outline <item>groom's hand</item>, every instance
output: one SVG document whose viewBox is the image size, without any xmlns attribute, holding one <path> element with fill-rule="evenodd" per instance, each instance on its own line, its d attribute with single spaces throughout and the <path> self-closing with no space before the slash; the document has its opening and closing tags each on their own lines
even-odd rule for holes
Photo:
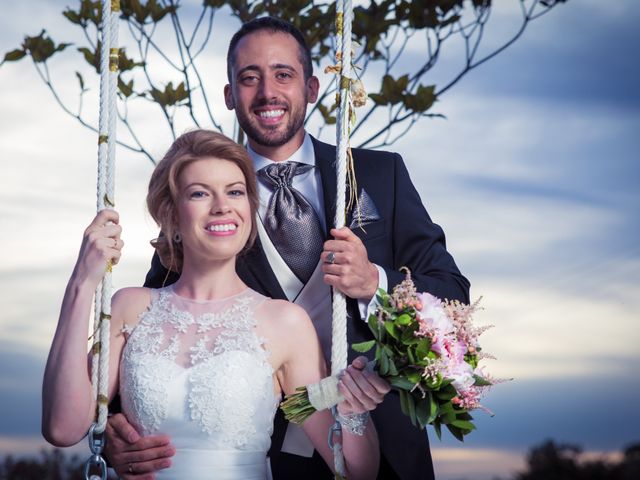
<svg viewBox="0 0 640 480">
<path fill-rule="evenodd" d="M 391 389 L 390 384 L 379 376 L 377 373 L 370 369 L 366 368 L 368 363 L 367 358 L 363 356 L 359 356 L 342 372 L 338 386 L 339 391 L 343 395 L 344 399 L 340 404 L 338 408 L 341 414 L 358 413 L 362 413 L 373 410 L 383 401 L 385 396 Z"/>
<path fill-rule="evenodd" d="M 171 465 L 171 458 L 175 453 L 175 449 L 170 443 L 170 439 L 165 435 L 160 435 L 141 437 L 129 423 L 124 415 L 119 413 L 110 417 L 107 424 L 106 430 L 105 455 L 120 478 L 127 480 L 154 480 L 156 471 L 167 468 Z"/>
<path fill-rule="evenodd" d="M 340 229 L 332 229 L 330 232 L 334 239 L 325 242 L 321 253 L 322 267 L 325 283 L 329 284 L 351 298 L 369 301 L 374 295 L 378 287 L 378 269 L 368 259 L 368 255 L 365 247 L 361 240 L 347 226 Z"/>
</svg>

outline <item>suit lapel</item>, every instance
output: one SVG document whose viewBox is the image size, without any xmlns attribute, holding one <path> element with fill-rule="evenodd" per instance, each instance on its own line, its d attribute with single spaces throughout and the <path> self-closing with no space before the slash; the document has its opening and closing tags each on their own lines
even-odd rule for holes
<svg viewBox="0 0 640 480">
<path fill-rule="evenodd" d="M 332 146 L 319 141 L 311 136 L 314 148 L 316 165 L 320 171 L 322 183 L 324 200 L 326 227 L 327 234 L 330 229 L 334 227 L 335 214 L 336 210 L 335 205 L 337 187 L 336 182 L 336 172 L 334 168 L 336 149 Z"/>
<path fill-rule="evenodd" d="M 246 284 L 261 293 L 272 298 L 281 299 L 286 299 L 286 296 L 279 283 L 270 265 L 262 247 L 259 236 L 257 236 L 254 245 L 246 252 L 238 257 L 236 267 L 237 273 Z M 256 221 L 261 221 L 257 218 Z"/>
</svg>

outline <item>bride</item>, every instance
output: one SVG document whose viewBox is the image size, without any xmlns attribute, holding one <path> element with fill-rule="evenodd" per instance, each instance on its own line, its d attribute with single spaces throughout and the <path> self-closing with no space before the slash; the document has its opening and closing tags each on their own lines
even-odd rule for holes
<svg viewBox="0 0 640 480">
<path fill-rule="evenodd" d="M 175 284 L 159 289 L 136 287 L 121 289 L 112 298 L 109 397 L 120 394 L 123 412 L 141 434 L 163 433 L 171 436 L 176 452 L 170 468 L 157 473 L 157 478 L 223 479 L 227 480 L 264 479 L 269 477 L 266 454 L 269 447 L 273 418 L 282 394 L 292 393 L 296 387 L 314 383 L 326 375 L 326 367 L 312 323 L 304 311 L 291 303 L 269 299 L 248 288 L 235 273 L 235 259 L 256 237 L 255 216 L 258 200 L 252 163 L 243 147 L 215 132 L 197 130 L 179 136 L 155 170 L 150 181 L 146 205 L 164 234 L 154 243 L 164 264 L 181 275 Z M 43 436 L 55 446 L 69 446 L 81 441 L 93 420 L 95 408 L 87 365 L 87 330 L 94 290 L 102 278 L 107 262 L 118 263 L 123 245 L 117 212 L 103 209 L 86 229 L 79 255 L 64 296 L 60 316 L 46 366 L 43 385 Z M 343 374 L 339 388 L 346 399 L 338 405 L 338 417 L 343 424 L 343 450 L 349 479 L 375 479 L 380 456 L 375 428 L 357 399 L 362 393 L 351 375 L 356 362 Z M 333 457 L 326 440 L 333 418 L 327 410 L 316 413 L 303 424 L 304 431 L 332 469 Z"/>
</svg>

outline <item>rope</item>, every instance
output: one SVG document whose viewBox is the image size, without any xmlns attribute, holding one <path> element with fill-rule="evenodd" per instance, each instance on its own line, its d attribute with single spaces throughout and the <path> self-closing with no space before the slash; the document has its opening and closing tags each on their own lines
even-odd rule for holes
<svg viewBox="0 0 640 480">
<path fill-rule="evenodd" d="M 351 27 L 353 14 L 351 0 L 338 0 L 336 4 L 336 49 L 338 62 L 341 66 L 338 79 L 339 101 L 337 113 L 336 148 L 337 192 L 336 203 L 335 228 L 341 228 L 345 226 L 346 206 L 346 184 L 348 164 L 350 104 L 350 82 L 343 79 L 350 79 L 351 71 Z M 346 296 L 334 288 L 333 296 L 331 370 L 332 376 L 336 376 L 347 367 L 347 325 Z M 338 475 L 345 477 L 345 469 L 342 448 L 338 441 L 329 443 L 333 447 L 334 457 L 334 467 Z M 332 432 L 340 436 L 340 424 L 336 419 Z"/>
<path fill-rule="evenodd" d="M 100 98 L 97 181 L 97 212 L 114 206 L 116 122 L 117 118 L 116 103 L 117 99 L 116 92 L 117 86 L 119 49 L 113 46 L 118 45 L 118 24 L 120 12 L 120 0 L 102 0 L 100 78 Z M 85 479 L 99 478 L 106 479 L 107 472 L 106 464 L 101 456 L 108 413 L 109 355 L 112 284 L 111 273 L 111 264 L 109 263 L 102 281 L 95 291 L 94 320 L 92 355 L 92 387 L 97 406 L 96 420 L 90 429 L 88 437 L 92 455 L 85 465 Z M 88 476 L 92 465 L 100 470 L 100 477 Z"/>
</svg>

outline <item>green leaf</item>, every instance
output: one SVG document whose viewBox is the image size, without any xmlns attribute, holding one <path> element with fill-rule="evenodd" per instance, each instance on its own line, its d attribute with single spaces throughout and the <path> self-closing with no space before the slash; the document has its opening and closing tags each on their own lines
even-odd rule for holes
<svg viewBox="0 0 640 480">
<path fill-rule="evenodd" d="M 456 427 L 448 423 L 445 423 L 446 426 L 455 438 L 462 442 L 464 441 L 464 435 L 459 428 Z"/>
<path fill-rule="evenodd" d="M 374 336 L 375 339 L 378 340 L 380 339 L 379 326 L 378 320 L 376 316 L 377 315 L 372 314 L 369 316 L 368 323 L 369 327 Z"/>
<path fill-rule="evenodd" d="M 402 343 L 407 346 L 412 345 L 418 344 L 421 338 L 415 335 L 415 333 L 418 329 L 418 324 L 413 324 L 405 328 L 402 334 L 401 339 Z"/>
<path fill-rule="evenodd" d="M 434 422 L 433 425 L 435 432 L 439 440 L 441 440 L 442 433 L 441 430 L 441 423 L 439 422 Z"/>
<path fill-rule="evenodd" d="M 73 44 L 69 43 L 61 43 L 55 48 L 55 52 L 63 51 L 65 48 Z"/>
<path fill-rule="evenodd" d="M 396 367 L 395 363 L 392 356 L 389 356 L 388 375 L 398 376 L 398 371 Z"/>
<path fill-rule="evenodd" d="M 385 321 L 385 328 L 391 337 L 397 340 L 399 339 L 399 334 L 398 330 L 393 321 Z"/>
<path fill-rule="evenodd" d="M 408 400 L 409 418 L 410 416 L 411 421 L 414 426 L 417 426 L 416 408 L 415 401 L 412 395 L 408 394 L 407 396 Z"/>
<path fill-rule="evenodd" d="M 370 93 L 368 96 L 373 100 L 376 105 L 384 106 L 389 104 L 388 100 L 384 94 L 380 94 Z"/>
<path fill-rule="evenodd" d="M 469 421 L 457 419 L 452 422 L 451 421 L 451 425 L 459 428 L 463 430 L 470 431 L 475 430 L 475 425 Z"/>
<path fill-rule="evenodd" d="M 396 325 L 406 326 L 410 324 L 411 322 L 411 316 L 406 313 L 401 315 L 395 320 Z"/>
<path fill-rule="evenodd" d="M 407 350 L 407 355 L 410 363 L 415 365 L 417 363 L 414 352 L 414 348 L 413 347 L 409 347 Z"/>
<path fill-rule="evenodd" d="M 420 400 L 417 402 L 416 411 L 417 420 L 421 428 L 423 428 L 429 423 L 430 415 L 430 403 L 428 399 L 429 398 L 425 398 Z"/>
<path fill-rule="evenodd" d="M 436 400 L 434 398 L 431 392 L 428 392 L 429 408 L 429 415 L 427 423 L 431 423 L 434 422 L 438 415 L 439 411 L 438 404 Z"/>
<path fill-rule="evenodd" d="M 390 376 L 385 379 L 390 383 L 392 387 L 394 387 L 400 390 L 408 391 L 413 388 L 414 384 L 409 381 L 406 377 L 400 376 Z"/>
<path fill-rule="evenodd" d="M 118 88 L 123 95 L 128 98 L 132 95 L 133 91 L 133 80 L 131 80 L 127 83 L 125 83 L 119 76 L 118 81 Z"/>
<path fill-rule="evenodd" d="M 408 84 L 409 78 L 408 74 L 406 74 L 396 80 L 395 83 L 395 91 L 398 93 L 403 93 L 406 88 Z"/>
<path fill-rule="evenodd" d="M 63 12 L 63 15 L 71 22 L 75 24 L 81 25 L 81 19 L 78 13 L 74 11 L 67 7 L 68 9 Z"/>
<path fill-rule="evenodd" d="M 76 71 L 75 73 L 80 85 L 81 91 L 85 91 L 84 81 L 82 75 L 78 72 Z"/>
<path fill-rule="evenodd" d="M 447 386 L 443 388 L 442 385 L 439 391 L 435 393 L 436 397 L 440 400 L 445 402 L 449 402 L 452 399 L 457 395 L 457 391 L 455 389 L 452 385 L 447 385 Z"/>
<path fill-rule="evenodd" d="M 6 53 L 4 57 L 3 62 L 7 62 L 20 60 L 26 56 L 26 51 L 22 49 L 16 49 Z"/>
<path fill-rule="evenodd" d="M 492 384 L 491 382 L 477 375 L 474 375 L 474 385 L 477 386 L 491 386 Z"/>
<path fill-rule="evenodd" d="M 409 413 L 408 398 L 410 394 L 406 391 L 405 390 L 401 390 L 399 391 L 400 399 L 400 403 L 402 412 L 409 417 Z"/>
<path fill-rule="evenodd" d="M 416 358 L 421 360 L 422 359 L 428 355 L 431 350 L 431 341 L 427 338 L 421 338 L 418 343 L 416 349 Z"/>
<path fill-rule="evenodd" d="M 417 89 L 414 95 L 407 94 L 405 97 L 405 103 L 406 107 L 418 113 L 421 113 L 426 111 L 433 106 L 436 100 L 435 91 L 435 85 L 427 86 L 420 85 Z"/>
<path fill-rule="evenodd" d="M 376 343 L 375 339 L 370 341 L 368 341 L 352 344 L 352 349 L 356 351 L 356 352 L 363 353 L 368 352 Z"/>
<path fill-rule="evenodd" d="M 416 383 L 420 382 L 421 378 L 422 378 L 420 372 L 413 370 L 415 371 L 408 372 L 407 375 L 407 379 L 415 385 Z"/>
<path fill-rule="evenodd" d="M 385 350 L 380 350 L 380 368 L 379 372 L 382 377 L 387 376 L 389 372 L 389 359 L 387 355 L 384 351 Z"/>
<path fill-rule="evenodd" d="M 99 63 L 97 60 L 97 54 L 86 47 L 79 47 L 77 50 L 81 52 L 83 55 L 85 60 L 88 64 L 92 66 L 99 72 Z"/>
</svg>

